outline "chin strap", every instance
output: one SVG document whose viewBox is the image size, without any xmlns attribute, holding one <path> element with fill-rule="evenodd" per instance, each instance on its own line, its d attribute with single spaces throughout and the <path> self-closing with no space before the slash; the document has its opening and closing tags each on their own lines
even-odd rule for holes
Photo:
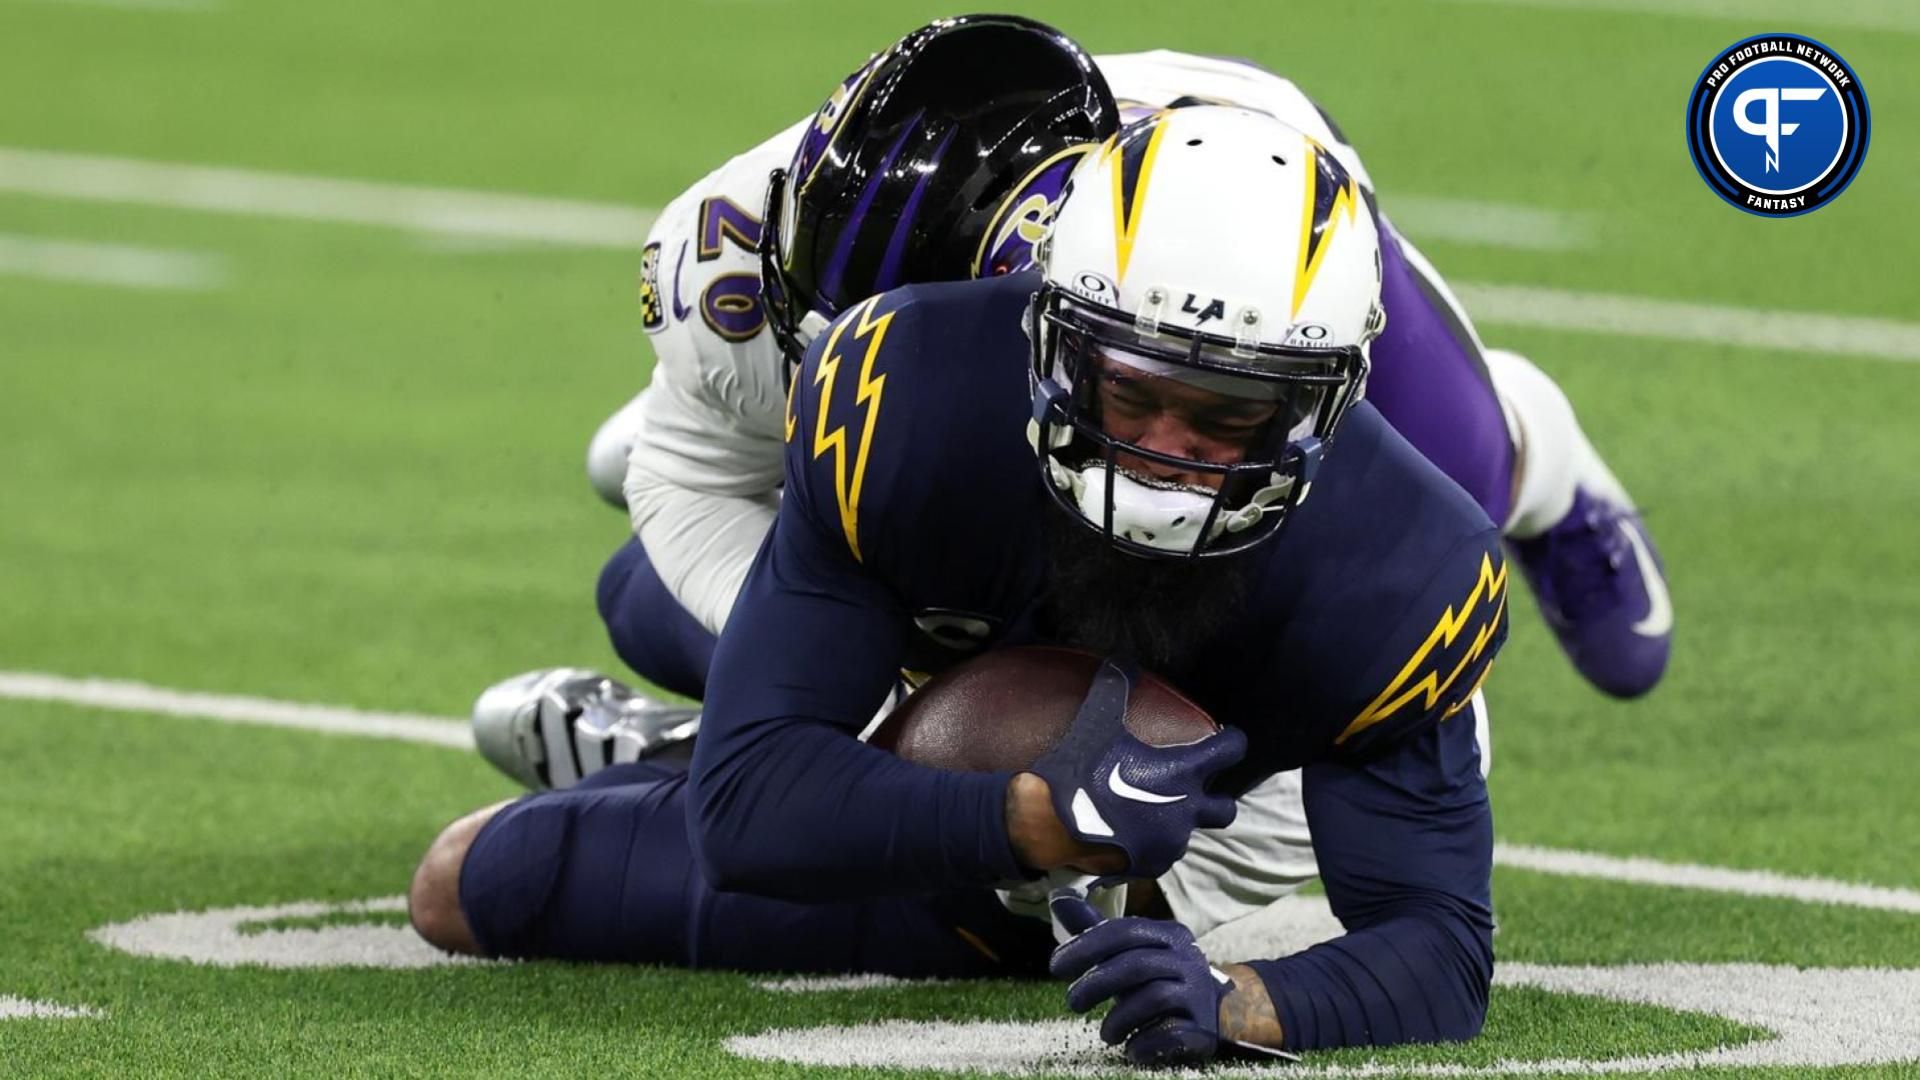
<svg viewBox="0 0 1920 1080">
<path fill-rule="evenodd" d="M 831 326 L 831 320 L 817 311 L 810 310 L 799 320 L 795 335 L 802 344 L 810 344 L 812 340 Z"/>
<path fill-rule="evenodd" d="M 1172 552 L 1189 553 L 1225 534 L 1238 533 L 1255 526 L 1276 508 L 1287 505 L 1298 481 L 1300 489 L 1294 506 L 1305 500 L 1321 456 L 1318 440 L 1306 440 L 1300 450 L 1302 465 L 1300 476 L 1270 473 L 1271 483 L 1255 491 L 1245 506 L 1219 512 L 1205 537 L 1199 532 L 1213 506 L 1213 494 L 1184 488 L 1163 488 L 1144 483 L 1122 469 L 1109 472 L 1104 461 L 1093 461 L 1074 469 L 1050 453 L 1045 457 L 1048 476 L 1057 489 L 1069 494 L 1087 520 L 1098 523 L 1105 520 L 1108 483 L 1112 477 L 1114 509 L 1113 531 L 1121 538 Z M 1037 441 L 1037 425 L 1029 434 Z"/>
<path fill-rule="evenodd" d="M 1092 460 L 1076 468 L 1063 463 L 1055 454 L 1075 441 L 1072 427 L 1051 419 L 1069 394 L 1054 378 L 1037 378 L 1034 383 L 1033 413 L 1027 426 L 1028 443 L 1043 460 L 1050 484 L 1069 496 L 1084 518 L 1093 523 L 1104 523 L 1110 476 L 1114 506 L 1113 534 L 1132 542 L 1180 554 L 1192 553 L 1224 534 L 1243 532 L 1257 525 L 1271 510 L 1304 502 L 1323 455 L 1322 440 L 1309 436 L 1295 440 L 1288 456 L 1299 464 L 1297 470 L 1269 473 L 1270 483 L 1256 490 L 1242 507 L 1217 513 L 1205 537 L 1199 534 L 1213 508 L 1214 493 L 1191 489 L 1162 487 L 1143 482 L 1121 469 L 1109 470 L 1104 460 Z"/>
<path fill-rule="evenodd" d="M 1258 524 L 1270 506 L 1283 500 L 1292 489 L 1293 479 L 1274 474 L 1274 483 L 1258 491 L 1248 505 L 1216 515 L 1205 537 L 1200 531 L 1213 509 L 1213 494 L 1188 489 L 1158 487 L 1142 482 L 1121 469 L 1110 473 L 1104 462 L 1094 461 L 1074 470 L 1049 455 L 1047 472 L 1058 489 L 1069 493 L 1085 518 L 1096 523 L 1105 521 L 1108 484 L 1112 477 L 1114 509 L 1113 532 L 1124 539 L 1172 552 L 1189 553 L 1225 533 L 1239 532 Z"/>
</svg>

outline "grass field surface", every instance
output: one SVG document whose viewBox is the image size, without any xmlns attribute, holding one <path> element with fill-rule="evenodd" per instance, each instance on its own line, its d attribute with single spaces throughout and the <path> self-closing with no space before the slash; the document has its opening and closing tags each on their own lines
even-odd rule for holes
<svg viewBox="0 0 1920 1080">
<path fill-rule="evenodd" d="M 1678 627 L 1669 679 L 1644 702 L 1607 702 L 1578 680 L 1527 603 L 1490 687 L 1497 829 L 1504 843 L 1676 866 L 1661 885 L 1503 864 L 1495 879 L 1502 975 L 1485 1036 L 1467 1046 L 1313 1055 L 1302 1075 L 1660 1074 L 1689 1064 L 1725 1077 L 1920 1076 L 1920 724 L 1920 428 L 1920 277 L 1919 22 L 1896 2 L 1798 7 L 1574 1 L 1017 5 L 1105 52 L 1167 47 L 1253 58 L 1295 79 L 1336 115 L 1370 166 L 1384 207 L 1471 300 L 1476 286 L 1541 288 L 1574 307 L 1608 296 L 1648 305 L 1604 333 L 1524 310 L 1482 319 L 1483 337 L 1531 356 L 1567 388 L 1587 429 L 1646 511 L 1672 580 Z M 651 361 L 633 297 L 639 244 L 620 235 L 718 163 L 800 116 L 865 55 L 944 8 L 913 2 L 542 4 L 0 1 L 0 674 L 103 677 L 186 691 L 458 718 L 481 687 L 517 670 L 565 662 L 619 670 L 591 605 L 594 576 L 627 527 L 587 489 L 581 459 L 594 426 L 643 384 Z M 512 790 L 472 752 L 414 741 L 251 726 L 9 694 L 0 683 L 0 1075 L 845 1075 L 805 1047 L 882 1045 L 870 1075 L 930 1075 L 931 1057 L 885 1057 L 886 1038 L 928 1051 L 968 1024 L 1013 1024 L 1001 1046 L 1055 1045 L 1028 1064 L 1055 1072 L 1111 1067 L 1051 984 L 978 983 L 776 992 L 750 976 L 552 964 L 371 967 L 409 944 L 392 911 L 342 906 L 396 895 L 439 826 Z M 1839 201 L 1802 219 L 1760 221 L 1715 199 L 1687 161 L 1682 110 L 1703 63 L 1733 40 L 1772 29 L 1810 33 L 1846 56 L 1868 90 L 1875 126 L 1866 167 Z M 130 951 L 110 929 L 163 913 L 286 908 L 234 917 L 176 949 L 227 947 L 234 967 Z M 1793 313 L 1771 346 L 1698 340 L 1703 310 L 1725 320 Z M 1822 903 L 1716 884 L 1707 867 L 1808 879 Z M 180 197 L 153 165 L 222 171 L 221 199 Z M 889 1021 L 937 1022 L 902 1039 Z"/>
</svg>

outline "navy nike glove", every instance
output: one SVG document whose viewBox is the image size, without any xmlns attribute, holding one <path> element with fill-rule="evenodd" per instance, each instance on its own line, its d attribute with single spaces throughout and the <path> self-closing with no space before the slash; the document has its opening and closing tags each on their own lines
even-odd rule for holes
<svg viewBox="0 0 1920 1080">
<path fill-rule="evenodd" d="M 1106 919 L 1078 892 L 1064 888 L 1051 895 L 1052 916 L 1073 936 L 1054 950 L 1049 965 L 1052 975 L 1071 980 L 1066 1001 L 1074 1012 L 1087 1012 L 1109 998 L 1115 1003 L 1101 1025 L 1100 1037 L 1109 1044 L 1125 1043 L 1129 1062 L 1144 1068 L 1198 1067 L 1224 1056 L 1298 1061 L 1297 1055 L 1223 1038 L 1219 1029 L 1219 1005 L 1232 987 L 1232 979 L 1208 962 L 1190 930 L 1176 922 L 1133 917 Z"/>
<path fill-rule="evenodd" d="M 1232 727 L 1193 743 L 1167 747 L 1152 747 L 1129 734 L 1123 725 L 1133 674 L 1110 660 L 1101 665 L 1072 724 L 1061 742 L 1028 770 L 1048 782 L 1055 812 L 1075 840 L 1117 846 L 1128 856 L 1127 877 L 1146 878 L 1162 875 L 1183 855 L 1193 829 L 1226 827 L 1235 819 L 1234 799 L 1205 791 L 1211 777 L 1241 760 L 1247 747 L 1244 734 Z"/>
</svg>

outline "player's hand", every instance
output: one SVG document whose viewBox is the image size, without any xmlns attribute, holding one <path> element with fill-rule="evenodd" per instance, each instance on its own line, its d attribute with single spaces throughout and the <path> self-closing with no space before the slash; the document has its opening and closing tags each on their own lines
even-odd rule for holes
<svg viewBox="0 0 1920 1080">
<path fill-rule="evenodd" d="M 1111 1046 L 1125 1042 L 1128 1059 L 1138 1067 L 1191 1067 L 1209 1064 L 1220 1051 L 1219 1006 L 1232 987 L 1232 979 L 1211 965 L 1199 949 L 1191 932 L 1179 923 L 1134 917 L 1106 919 L 1084 898 L 1072 890 L 1058 890 L 1049 902 L 1056 921 L 1075 935 L 1056 948 L 1049 964 L 1053 976 L 1072 980 L 1066 999 L 1072 1011 L 1083 1013 L 1110 999 L 1115 1004 L 1100 1026 L 1100 1037 Z"/>
<path fill-rule="evenodd" d="M 1221 1004 L 1234 990 L 1233 979 L 1207 961 L 1190 930 L 1176 922 L 1133 917 L 1107 918 L 1075 889 L 1059 889 L 1050 898 L 1051 913 L 1061 929 L 1073 935 L 1055 949 L 1049 965 L 1052 975 L 1073 980 L 1068 988 L 1068 1004 L 1075 1012 L 1085 1012 L 1110 999 L 1115 1004 L 1101 1025 L 1101 1038 L 1109 1044 L 1125 1043 L 1129 1062 L 1145 1068 L 1187 1068 L 1203 1066 L 1220 1057 L 1249 1061 L 1299 1061 L 1299 1056 L 1276 1048 L 1242 1041 L 1221 1032 Z"/>
<path fill-rule="evenodd" d="M 1033 764 L 1030 771 L 1046 782 L 1055 814 L 1074 841 L 1118 847 L 1127 856 L 1126 877 L 1158 878 L 1184 854 L 1193 829 L 1225 827 L 1235 819 L 1233 798 L 1208 792 L 1205 785 L 1218 773 L 1238 762 L 1246 751 L 1245 735 L 1230 727 L 1195 743 L 1155 748 L 1130 735 L 1122 724 L 1132 683 L 1131 673 L 1109 660 L 1100 667 L 1074 721 L 1060 744 Z"/>
</svg>

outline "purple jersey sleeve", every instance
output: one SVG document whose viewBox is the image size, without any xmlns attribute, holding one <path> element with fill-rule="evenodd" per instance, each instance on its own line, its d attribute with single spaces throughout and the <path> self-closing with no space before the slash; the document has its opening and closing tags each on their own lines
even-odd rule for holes
<svg viewBox="0 0 1920 1080">
<path fill-rule="evenodd" d="M 797 900 L 827 900 L 992 883 L 1022 876 L 1005 831 L 1005 790 L 1011 774 L 964 774 L 914 765 L 856 741 L 894 685 L 910 627 L 909 614 L 859 547 L 871 521 L 888 511 L 888 467 L 867 461 L 893 458 L 893 442 L 913 428 L 902 394 L 881 395 L 885 349 L 914 349 L 911 321 L 864 303 L 815 344 L 796 379 L 790 408 L 786 491 L 773 530 L 754 563 L 715 653 L 691 775 L 688 825 L 701 867 L 715 887 Z"/>
<path fill-rule="evenodd" d="M 1484 1021 L 1493 967 L 1491 902 L 1492 824 L 1472 709 L 1466 709 L 1359 763 L 1321 762 L 1304 769 L 1305 805 L 1319 865 L 1332 909 L 1349 933 L 1288 958 L 1252 962 L 1274 1003 L 1290 1050 L 1470 1039 L 1479 1033 Z"/>
</svg>

